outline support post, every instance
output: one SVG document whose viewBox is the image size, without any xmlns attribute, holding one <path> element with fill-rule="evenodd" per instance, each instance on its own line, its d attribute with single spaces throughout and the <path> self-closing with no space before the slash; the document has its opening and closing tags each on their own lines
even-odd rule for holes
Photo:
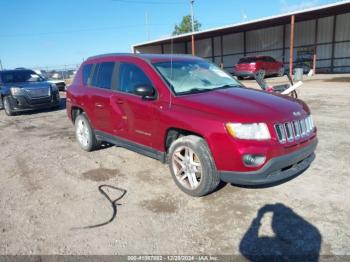
<svg viewBox="0 0 350 262">
<path fill-rule="evenodd" d="M 295 15 L 292 15 L 291 18 L 290 35 L 290 49 L 289 66 L 289 75 L 292 76 L 293 74 L 293 69 L 294 51 L 294 35 L 295 19 Z"/>
<path fill-rule="evenodd" d="M 317 56 L 317 43 L 318 39 L 317 41 L 318 33 L 318 19 L 316 19 L 315 22 L 315 29 L 314 42 L 314 46 L 313 63 L 313 73 L 315 76 L 316 72 L 316 68 Z"/>
<path fill-rule="evenodd" d="M 316 51 L 313 56 L 313 74 L 316 74 L 316 62 L 317 60 Z"/>
<path fill-rule="evenodd" d="M 337 17 L 335 14 L 333 20 L 333 24 L 332 41 L 332 45 L 331 62 L 331 72 L 334 73 L 334 64 L 335 50 L 335 46 L 336 32 L 336 28 L 337 24 L 336 26 Z"/>
<path fill-rule="evenodd" d="M 286 34 L 286 24 L 284 24 L 283 27 L 283 45 L 282 43 L 283 49 L 282 58 L 283 66 L 285 66 L 286 59 L 285 58 L 285 50 Z"/>
<path fill-rule="evenodd" d="M 247 54 L 246 43 L 246 31 L 244 31 L 243 34 L 243 46 L 244 58 Z"/>
<path fill-rule="evenodd" d="M 195 44 L 194 35 L 193 33 L 191 37 L 192 47 L 192 54 L 194 57 L 195 53 Z"/>
<path fill-rule="evenodd" d="M 220 56 L 221 64 L 223 65 L 224 64 L 223 57 L 223 37 L 221 34 L 220 39 Z"/>
<path fill-rule="evenodd" d="M 215 52 L 214 48 L 215 50 L 214 42 L 214 37 L 211 37 L 211 49 L 212 53 L 211 51 L 212 55 L 212 61 L 215 62 L 215 53 L 214 50 Z"/>
</svg>

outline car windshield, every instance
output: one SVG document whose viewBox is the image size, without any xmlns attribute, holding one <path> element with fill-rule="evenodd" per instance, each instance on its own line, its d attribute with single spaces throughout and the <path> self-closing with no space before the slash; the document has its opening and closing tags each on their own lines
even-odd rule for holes
<svg viewBox="0 0 350 262">
<path fill-rule="evenodd" d="M 203 60 L 189 61 L 172 61 L 154 63 L 154 65 L 173 90 L 176 95 L 189 94 L 194 93 L 211 91 L 217 89 L 235 87 L 240 86 L 240 83 L 225 72 L 213 64 Z"/>
<path fill-rule="evenodd" d="M 12 71 L 2 72 L 1 75 L 2 81 L 5 83 L 13 83 L 32 82 L 37 82 L 44 81 L 44 78 L 32 71 L 28 70 L 24 71 Z"/>
</svg>

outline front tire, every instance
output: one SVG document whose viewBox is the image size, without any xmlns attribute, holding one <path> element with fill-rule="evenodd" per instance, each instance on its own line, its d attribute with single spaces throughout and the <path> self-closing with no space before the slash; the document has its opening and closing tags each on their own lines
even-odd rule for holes
<svg viewBox="0 0 350 262">
<path fill-rule="evenodd" d="M 3 99 L 3 104 L 6 115 L 11 116 L 13 116 L 15 113 L 13 109 L 8 96 L 5 96 Z"/>
<path fill-rule="evenodd" d="M 84 112 L 83 114 L 78 115 L 75 120 L 75 130 L 76 138 L 79 144 L 82 149 L 89 152 L 98 149 L 100 144 L 99 142 L 96 138 L 95 134 L 87 117 Z"/>
<path fill-rule="evenodd" d="M 2 110 L 4 108 L 3 103 L 3 99 L 0 95 L 0 110 Z"/>
<path fill-rule="evenodd" d="M 220 179 L 218 175 L 209 149 L 204 139 L 200 137 L 191 135 L 180 138 L 173 142 L 169 150 L 169 168 L 176 185 L 184 192 L 192 196 L 200 197 L 208 194 L 217 188 L 220 182 Z"/>
</svg>

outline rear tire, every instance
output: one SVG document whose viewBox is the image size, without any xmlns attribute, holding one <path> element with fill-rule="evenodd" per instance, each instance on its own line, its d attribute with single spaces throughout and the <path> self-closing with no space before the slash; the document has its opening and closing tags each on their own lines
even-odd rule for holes
<svg viewBox="0 0 350 262">
<path fill-rule="evenodd" d="M 239 79 L 237 80 L 241 80 L 245 79 L 241 76 L 236 77 Z"/>
<path fill-rule="evenodd" d="M 285 70 L 283 66 L 279 71 L 278 76 L 280 77 L 284 76 L 285 72 Z"/>
<path fill-rule="evenodd" d="M 75 120 L 75 130 L 76 138 L 79 144 L 82 149 L 89 152 L 97 149 L 100 147 L 100 143 L 96 138 L 95 134 L 87 117 L 85 113 L 82 113 L 77 116 Z"/>
<path fill-rule="evenodd" d="M 15 113 L 13 109 L 9 99 L 8 96 L 5 96 L 3 99 L 3 105 L 6 115 L 11 116 L 13 116 Z"/>
<path fill-rule="evenodd" d="M 3 106 L 3 99 L 0 95 L 0 109 L 1 111 L 4 107 Z"/>
<path fill-rule="evenodd" d="M 184 192 L 192 196 L 200 197 L 208 194 L 217 188 L 220 183 L 220 178 L 216 171 L 215 165 L 208 147 L 204 139 L 200 137 L 191 135 L 179 138 L 171 144 L 169 151 L 169 168 L 176 185 Z"/>
</svg>

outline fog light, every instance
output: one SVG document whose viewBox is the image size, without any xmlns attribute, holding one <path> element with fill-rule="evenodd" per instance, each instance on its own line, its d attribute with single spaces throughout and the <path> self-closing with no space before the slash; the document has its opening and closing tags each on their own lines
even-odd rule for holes
<svg viewBox="0 0 350 262">
<path fill-rule="evenodd" d="M 266 158 L 265 156 L 259 155 L 258 155 L 247 154 L 243 156 L 243 161 L 246 166 L 253 167 L 259 166 L 263 164 L 265 162 Z"/>
</svg>

